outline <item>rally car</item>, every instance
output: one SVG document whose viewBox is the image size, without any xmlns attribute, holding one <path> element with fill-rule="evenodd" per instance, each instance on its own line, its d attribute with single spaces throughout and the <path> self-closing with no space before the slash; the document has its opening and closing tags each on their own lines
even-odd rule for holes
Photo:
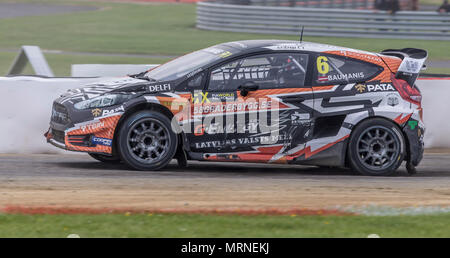
<svg viewBox="0 0 450 258">
<path fill-rule="evenodd" d="M 348 167 L 364 175 L 392 175 L 405 160 L 409 172 L 421 161 L 424 149 L 423 138 L 425 128 L 422 119 L 421 94 L 415 82 L 427 56 L 426 50 L 410 48 L 385 50 L 380 53 L 372 53 L 343 47 L 305 42 L 273 40 L 253 40 L 223 43 L 182 56 L 148 71 L 125 77 L 111 79 L 69 91 L 54 101 L 49 131 L 45 135 L 48 142 L 66 150 L 85 152 L 102 162 L 122 162 L 137 170 L 155 170 L 163 168 L 173 159 L 177 159 L 179 165 L 186 166 L 188 160 L 303 164 L 333 167 Z"/>
</svg>

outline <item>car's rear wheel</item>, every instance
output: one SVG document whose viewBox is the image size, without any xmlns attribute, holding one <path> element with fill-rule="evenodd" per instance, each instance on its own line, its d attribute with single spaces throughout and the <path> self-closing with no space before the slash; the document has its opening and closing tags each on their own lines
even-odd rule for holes
<svg viewBox="0 0 450 258">
<path fill-rule="evenodd" d="M 387 176 L 395 173 L 405 157 L 405 147 L 403 135 L 398 127 L 393 123 L 387 120 L 380 118 L 375 118 L 364 121 L 355 128 L 350 138 L 348 152 L 350 166 L 356 171 L 363 175 L 380 176 Z"/>
<path fill-rule="evenodd" d="M 110 156 L 101 154 L 93 153 L 88 153 L 91 157 L 99 161 L 106 163 L 112 163 L 112 164 L 116 163 L 120 163 L 121 161 L 119 157 L 117 156 Z"/>
<path fill-rule="evenodd" d="M 166 166 L 172 159 L 176 151 L 178 142 L 176 134 L 171 129 L 171 122 L 168 117 L 158 112 L 152 111 L 142 111 L 132 115 L 123 122 L 118 135 L 118 148 L 121 158 L 125 163 L 133 168 L 140 170 L 157 170 Z"/>
</svg>

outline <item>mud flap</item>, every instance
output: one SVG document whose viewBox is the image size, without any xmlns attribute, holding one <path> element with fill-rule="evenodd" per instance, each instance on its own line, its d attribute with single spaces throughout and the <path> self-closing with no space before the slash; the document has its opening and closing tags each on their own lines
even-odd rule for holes
<svg viewBox="0 0 450 258">
<path fill-rule="evenodd" d="M 403 131 L 407 139 L 407 155 L 406 159 L 407 163 L 406 167 L 409 174 L 415 174 L 416 172 L 415 166 L 419 164 L 423 157 L 424 147 L 423 136 L 424 132 L 423 128 L 420 128 L 417 120 L 410 119 L 403 128 Z"/>
<path fill-rule="evenodd" d="M 412 165 L 411 162 L 408 161 L 406 165 L 407 172 L 409 175 L 413 175 L 417 173 L 417 171 L 415 167 L 415 166 Z"/>
<path fill-rule="evenodd" d="M 183 150 L 184 149 L 179 147 L 174 157 L 177 161 L 179 167 L 184 168 L 188 166 L 187 161 L 187 157 L 186 152 Z"/>
</svg>

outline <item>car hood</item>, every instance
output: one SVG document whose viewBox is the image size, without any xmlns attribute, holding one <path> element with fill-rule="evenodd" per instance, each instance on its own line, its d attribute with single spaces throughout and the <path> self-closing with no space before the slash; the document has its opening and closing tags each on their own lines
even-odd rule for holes
<svg viewBox="0 0 450 258">
<path fill-rule="evenodd" d="M 109 79 L 93 83 L 88 84 L 80 88 L 74 89 L 70 89 L 59 98 L 58 102 L 62 103 L 69 102 L 73 104 L 81 101 L 86 100 L 100 96 L 109 93 L 123 92 L 130 93 L 154 93 L 171 91 L 172 87 L 170 82 L 150 82 L 146 80 L 129 77 L 121 77 L 117 78 Z"/>
</svg>

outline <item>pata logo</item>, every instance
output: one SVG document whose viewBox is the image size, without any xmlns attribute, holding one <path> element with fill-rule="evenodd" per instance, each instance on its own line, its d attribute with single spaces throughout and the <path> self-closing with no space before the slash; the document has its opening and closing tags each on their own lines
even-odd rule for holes
<svg viewBox="0 0 450 258">
<path fill-rule="evenodd" d="M 356 85 L 355 86 L 356 90 L 357 90 L 361 93 L 365 91 L 366 87 L 366 86 L 362 84 L 358 84 Z"/>
<path fill-rule="evenodd" d="M 380 83 L 382 84 L 368 85 L 368 88 L 367 88 L 369 92 L 376 91 L 393 91 L 395 90 L 391 84 L 387 83 Z"/>
<path fill-rule="evenodd" d="M 95 109 L 94 109 L 91 111 L 93 116 L 96 117 L 100 115 L 101 113 L 101 109 L 97 108 Z"/>
</svg>

